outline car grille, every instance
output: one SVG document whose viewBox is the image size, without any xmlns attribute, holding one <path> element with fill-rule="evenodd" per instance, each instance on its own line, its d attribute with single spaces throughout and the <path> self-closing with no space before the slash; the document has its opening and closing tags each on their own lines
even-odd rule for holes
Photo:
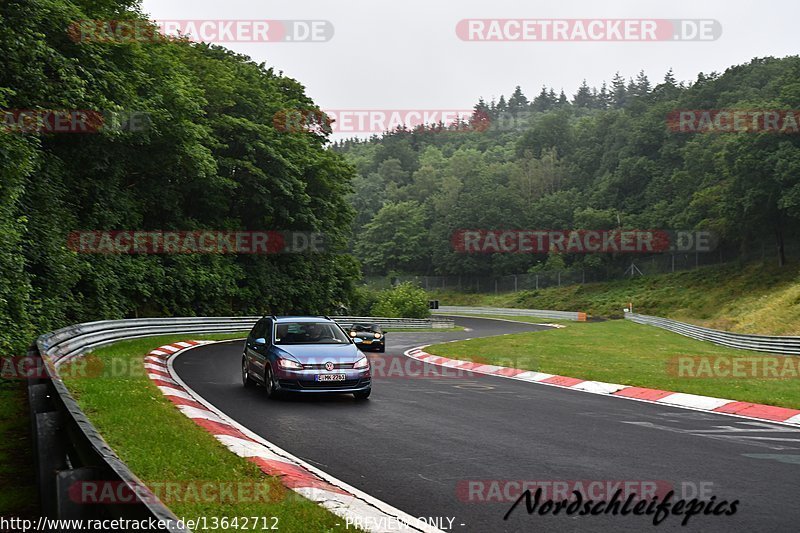
<svg viewBox="0 0 800 533">
<path fill-rule="evenodd" d="M 334 369 L 352 369 L 354 364 L 355 363 L 334 363 Z M 304 364 L 303 367 L 305 369 L 325 369 L 325 362 L 320 364 Z"/>
</svg>

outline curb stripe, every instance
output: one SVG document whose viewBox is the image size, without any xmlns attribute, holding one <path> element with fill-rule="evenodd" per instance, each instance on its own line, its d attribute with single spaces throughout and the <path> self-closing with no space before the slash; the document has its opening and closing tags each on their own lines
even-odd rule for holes
<svg viewBox="0 0 800 533">
<path fill-rule="evenodd" d="M 558 375 L 554 375 L 554 376 L 540 381 L 541 383 L 545 383 L 563 386 L 564 387 L 572 387 L 585 381 L 581 379 L 563 376 Z"/>
<path fill-rule="evenodd" d="M 654 389 L 635 387 L 628 387 L 612 394 L 619 396 L 650 401 L 657 401 L 673 393 L 672 392 Z"/>
<path fill-rule="evenodd" d="M 183 414 L 212 435 L 232 452 L 257 465 L 267 475 L 278 477 L 283 485 L 343 518 L 350 518 L 364 530 L 377 533 L 386 533 L 400 530 L 415 532 L 441 532 L 439 530 L 418 519 L 364 493 L 336 479 L 265 441 L 242 426 L 203 400 L 187 387 L 173 371 L 171 360 L 186 349 L 209 342 L 181 341 L 152 350 L 145 358 L 144 366 L 150 369 L 148 376 L 159 389 Z M 162 360 L 152 356 L 161 354 L 165 355 Z"/>
<path fill-rule="evenodd" d="M 591 393 L 602 394 L 648 402 L 732 415 L 746 418 L 776 422 L 800 426 L 800 410 L 698 395 L 594 381 L 494 365 L 488 365 L 436 356 L 426 353 L 423 347 L 405 351 L 405 356 L 430 364 L 468 370 L 483 374 L 573 389 Z"/>
<path fill-rule="evenodd" d="M 158 379 L 171 379 L 171 378 L 165 369 L 164 371 L 158 370 L 149 369 L 148 374 L 148 376 L 153 380 L 153 376 L 157 376 Z"/>
<path fill-rule="evenodd" d="M 658 403 L 662 403 L 695 408 L 703 410 L 713 410 L 733 402 L 732 400 L 682 393 L 674 393 L 659 400 Z"/>
<path fill-rule="evenodd" d="M 193 398 L 187 393 L 177 389 L 170 387 L 159 386 L 158 388 L 161 390 L 164 395 L 169 396 L 175 396 L 189 400 L 193 400 Z"/>
<path fill-rule="evenodd" d="M 735 401 L 714 409 L 717 412 L 737 414 L 776 421 L 788 421 L 797 416 L 800 416 L 800 411 L 794 409 Z"/>
</svg>

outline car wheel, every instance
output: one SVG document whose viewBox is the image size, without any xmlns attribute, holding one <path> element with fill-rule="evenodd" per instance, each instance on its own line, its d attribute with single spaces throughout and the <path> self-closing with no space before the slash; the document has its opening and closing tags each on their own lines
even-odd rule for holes
<svg viewBox="0 0 800 533">
<path fill-rule="evenodd" d="M 266 391 L 267 397 L 273 399 L 277 398 L 279 394 L 275 386 L 273 375 L 271 368 L 268 362 L 266 365 L 264 379 L 264 384 Z"/>
<path fill-rule="evenodd" d="M 252 388 L 255 384 L 250 375 L 247 363 L 246 357 L 243 357 L 242 360 L 242 369 L 241 369 L 243 386 L 247 388 Z"/>
<path fill-rule="evenodd" d="M 364 400 L 368 399 L 371 393 L 371 389 L 369 389 L 365 391 L 360 391 L 353 393 L 356 400 Z"/>
</svg>

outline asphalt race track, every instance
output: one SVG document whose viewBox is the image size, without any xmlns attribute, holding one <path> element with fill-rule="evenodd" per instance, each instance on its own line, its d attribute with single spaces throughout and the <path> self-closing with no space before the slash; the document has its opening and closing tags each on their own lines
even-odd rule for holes
<svg viewBox="0 0 800 533">
<path fill-rule="evenodd" d="M 374 378 L 371 399 L 357 403 L 350 394 L 267 400 L 262 388 L 244 389 L 240 376 L 241 341 L 215 344 L 188 351 L 175 360 L 174 369 L 191 388 L 241 424 L 306 461 L 385 502 L 418 517 L 438 517 L 446 528 L 451 518 L 453 531 L 485 532 L 504 531 L 750 531 L 799 531 L 796 520 L 800 494 L 800 429 L 783 426 L 482 375 L 439 375 L 441 369 L 413 361 L 401 354 L 409 348 L 429 343 L 542 329 L 536 325 L 472 318 L 456 318 L 456 322 L 471 331 L 442 333 L 389 333 L 386 354 L 369 354 L 373 362 L 383 358 L 388 375 Z M 528 514 L 522 502 L 505 522 L 502 518 L 515 500 L 498 502 L 469 501 L 500 487 L 514 487 L 504 482 L 524 480 L 543 481 L 622 481 L 667 483 L 688 500 L 701 491 L 701 499 L 740 500 L 735 516 L 695 515 L 681 528 L 682 517 L 670 516 L 655 528 L 651 516 L 577 516 Z M 402 376 L 390 369 L 412 369 Z"/>
</svg>

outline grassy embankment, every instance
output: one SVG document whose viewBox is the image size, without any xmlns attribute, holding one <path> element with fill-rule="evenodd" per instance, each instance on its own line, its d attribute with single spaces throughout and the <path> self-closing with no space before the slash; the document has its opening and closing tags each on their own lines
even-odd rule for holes
<svg viewBox="0 0 800 533">
<path fill-rule="evenodd" d="M 469 359 L 579 378 L 713 396 L 800 409 L 800 382 L 794 371 L 800 367 L 798 358 L 776 358 L 777 374 L 782 377 L 725 377 L 725 362 L 738 358 L 765 358 L 761 353 L 727 348 L 691 339 L 656 328 L 619 320 L 591 323 L 569 323 L 565 329 L 451 343 L 430 347 L 431 353 L 458 359 Z M 437 293 L 442 305 L 475 305 L 585 311 L 595 316 L 619 316 L 626 302 L 633 301 L 636 312 L 668 317 L 705 326 L 740 332 L 800 336 L 800 265 L 792 264 L 781 269 L 771 265 L 751 264 L 743 266 L 708 267 L 686 272 L 602 283 L 569 286 L 501 295 Z M 713 364 L 718 356 L 723 358 L 722 372 L 703 372 L 698 365 L 683 373 L 678 372 L 676 361 L 679 356 L 706 357 Z M 534 322 L 552 322 L 546 319 L 507 316 L 503 318 Z M 759 376 L 772 376 L 767 370 Z"/>
<path fill-rule="evenodd" d="M 623 307 L 632 300 L 635 312 L 667 317 L 700 325 L 737 332 L 782 335 L 800 335 L 800 264 L 792 263 L 782 268 L 769 264 L 754 263 L 745 265 L 730 265 L 705 267 L 690 271 L 607 282 L 568 286 L 504 294 L 466 294 L 451 292 L 434 292 L 431 296 L 440 300 L 442 305 L 480 305 L 485 306 L 584 311 L 594 316 L 621 317 Z"/>
<path fill-rule="evenodd" d="M 279 517 L 278 528 L 282 531 L 334 531 L 342 520 L 323 508 L 283 487 L 278 479 L 264 475 L 256 465 L 232 453 L 202 428 L 186 417 L 167 400 L 143 372 L 142 361 L 146 353 L 161 345 L 191 338 L 220 340 L 245 337 L 246 333 L 207 336 L 187 335 L 156 337 L 121 342 L 95 351 L 93 355 L 102 362 L 114 358 L 114 368 L 129 368 L 130 372 L 114 372 L 114 376 L 70 377 L 65 381 L 81 407 L 106 440 L 133 472 L 145 482 L 159 484 L 167 482 L 188 483 L 202 482 L 239 483 L 261 487 L 261 494 L 269 494 L 269 502 L 251 497 L 238 502 L 167 501 L 167 505 L 180 517 Z M 62 374 L 70 376 L 69 368 L 64 368 Z M 229 531 L 239 531 L 232 525 Z"/>
</svg>

